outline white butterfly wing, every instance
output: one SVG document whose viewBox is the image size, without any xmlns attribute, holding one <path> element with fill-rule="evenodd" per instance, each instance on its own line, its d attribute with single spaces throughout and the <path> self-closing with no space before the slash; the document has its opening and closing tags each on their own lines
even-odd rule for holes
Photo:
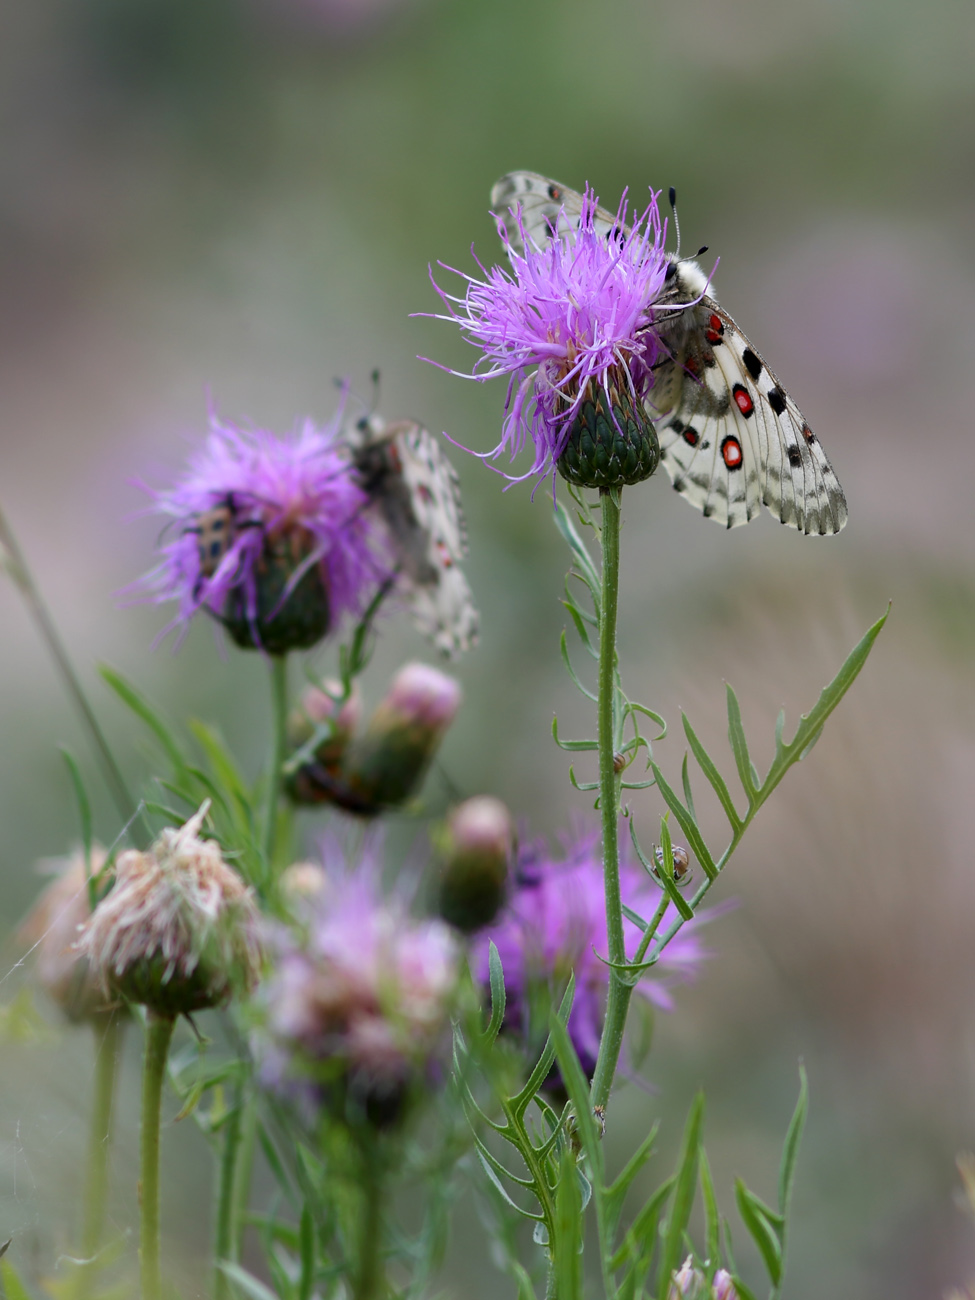
<svg viewBox="0 0 975 1300">
<path fill-rule="evenodd" d="M 580 228 L 584 204 L 583 196 L 566 186 L 530 171 L 517 171 L 502 177 L 493 187 L 491 193 L 492 210 L 505 227 L 507 243 L 519 255 L 525 254 L 521 231 L 540 249 L 555 236 L 571 235 Z M 593 211 L 593 229 L 609 237 L 619 228 L 615 216 L 606 209 L 596 207 Z M 512 214 L 519 208 L 521 217 L 520 225 Z"/>
<path fill-rule="evenodd" d="M 706 297 L 683 313 L 684 335 L 673 362 L 664 367 L 650 399 L 655 399 L 652 413 L 657 420 L 663 463 L 676 489 L 707 516 L 731 528 L 753 519 L 763 504 L 782 522 L 807 534 L 829 535 L 838 532 L 846 523 L 848 511 L 844 494 L 827 457 L 804 417 L 760 356 L 727 313 L 711 298 Z"/>
<path fill-rule="evenodd" d="M 460 563 L 466 551 L 466 536 L 457 476 L 444 452 L 426 429 L 412 420 L 385 425 L 376 416 L 360 423 L 355 455 L 373 508 L 384 522 L 396 555 L 399 572 L 397 586 L 408 603 L 416 625 L 448 658 L 472 647 L 477 641 L 478 613 Z"/>
</svg>

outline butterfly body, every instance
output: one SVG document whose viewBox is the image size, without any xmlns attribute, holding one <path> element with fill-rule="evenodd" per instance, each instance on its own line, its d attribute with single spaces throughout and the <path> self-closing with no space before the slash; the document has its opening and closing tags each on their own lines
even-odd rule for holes
<svg viewBox="0 0 975 1300">
<path fill-rule="evenodd" d="M 350 439 L 358 480 L 389 534 L 399 570 L 399 586 L 404 592 L 418 626 L 448 658 L 471 647 L 477 640 L 478 614 L 460 564 L 466 552 L 466 536 L 456 473 L 437 442 L 424 427 L 413 421 L 401 421 L 387 425 L 374 415 L 359 421 Z"/>
<path fill-rule="evenodd" d="M 832 467 L 806 420 L 759 353 L 710 291 L 710 279 L 694 260 L 664 253 L 667 264 L 663 292 L 648 305 L 647 328 L 653 330 L 663 350 L 645 406 L 658 428 L 662 461 L 676 489 L 705 514 L 730 528 L 748 522 L 765 505 L 780 521 L 805 533 L 830 534 L 840 531 L 847 519 L 846 499 Z M 524 256 L 526 240 L 539 250 L 554 238 L 572 238 L 585 217 L 595 231 L 619 242 L 627 229 L 610 211 L 585 204 L 582 195 L 533 172 L 516 172 L 502 178 L 492 189 L 492 205 L 505 230 L 505 243 L 516 255 Z M 506 209 L 516 214 L 516 219 L 505 220 Z"/>
</svg>

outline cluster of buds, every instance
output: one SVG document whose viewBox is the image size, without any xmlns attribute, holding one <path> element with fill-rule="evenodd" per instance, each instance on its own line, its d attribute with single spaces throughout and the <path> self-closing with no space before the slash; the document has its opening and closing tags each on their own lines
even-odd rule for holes
<svg viewBox="0 0 975 1300">
<path fill-rule="evenodd" d="M 440 744 L 459 707 L 462 693 L 456 681 L 430 666 L 415 661 L 401 668 L 361 733 L 358 729 L 361 707 L 357 693 L 338 706 L 335 691 L 313 688 L 304 695 L 302 712 L 292 730 L 292 740 L 298 744 L 299 756 L 320 730 L 324 736 L 305 761 L 300 761 L 288 777 L 286 788 L 291 799 L 298 804 L 330 803 L 366 818 L 401 805 L 416 793 Z"/>
<path fill-rule="evenodd" d="M 94 977 L 89 963 L 76 946 L 79 932 L 92 916 L 89 873 L 100 889 L 111 883 L 111 875 L 105 871 L 107 856 L 101 846 L 93 845 L 87 864 L 83 852 L 77 852 L 61 864 L 54 879 L 41 895 L 23 922 L 19 932 L 22 942 L 34 951 L 36 976 L 42 987 L 71 1022 L 96 1020 L 114 1011 L 119 1005 L 118 998 L 105 990 L 100 981 Z"/>
<path fill-rule="evenodd" d="M 730 1274 L 723 1268 L 717 1269 L 710 1284 L 702 1270 L 694 1265 L 692 1257 L 689 1255 L 679 1270 L 674 1273 L 667 1300 L 738 1300 L 738 1293 Z"/>
<path fill-rule="evenodd" d="M 115 995 L 147 1006 L 159 1014 L 173 1017 L 224 1004 L 236 993 L 250 991 L 260 973 L 259 914 L 250 890 L 223 858 L 216 841 L 199 838 L 208 803 L 179 829 L 166 828 L 147 852 L 132 850 L 121 853 L 115 865 L 115 886 L 96 907 L 78 941 L 78 951 L 90 964 L 91 974 L 106 997 Z"/>
<path fill-rule="evenodd" d="M 395 900 L 382 900 L 368 868 L 336 881 L 322 873 L 317 881 L 308 863 L 287 884 L 298 925 L 280 930 L 272 940 L 274 974 L 263 990 L 264 1030 L 258 1041 L 262 1081 L 270 1090 L 296 1104 L 309 1123 L 316 1123 L 324 1110 L 348 1125 L 388 1126 L 403 1117 L 411 1094 L 438 1078 L 449 1037 L 449 1019 L 456 1000 L 460 967 L 460 950 L 448 927 L 438 920 L 413 920 Z"/>
</svg>

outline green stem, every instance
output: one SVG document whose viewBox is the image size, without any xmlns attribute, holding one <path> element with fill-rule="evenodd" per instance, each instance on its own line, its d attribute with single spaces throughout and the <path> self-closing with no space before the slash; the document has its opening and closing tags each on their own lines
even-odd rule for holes
<svg viewBox="0 0 975 1300">
<path fill-rule="evenodd" d="M 102 1243 L 106 1210 L 116 1075 L 120 1043 L 124 1028 L 124 1017 L 120 1014 L 109 1014 L 92 1023 L 95 1040 L 95 1062 L 94 1087 L 83 1203 L 84 1210 L 81 1234 L 81 1254 L 84 1261 L 77 1294 L 79 1300 L 90 1294 L 97 1274 L 97 1256 Z"/>
<path fill-rule="evenodd" d="M 352 1300 L 377 1300 L 385 1291 L 382 1230 L 382 1161 L 373 1141 L 367 1139 L 362 1148 L 362 1175 L 361 1186 L 364 1200 L 360 1228 L 357 1272 Z"/>
<path fill-rule="evenodd" d="M 34 580 L 17 539 L 4 513 L 0 508 L 0 545 L 6 553 L 5 564 L 0 558 L 0 565 L 5 568 L 24 599 L 42 641 L 46 645 L 92 744 L 105 781 L 120 818 L 128 825 L 136 823 L 140 810 L 131 795 L 72 664 L 58 630 Z"/>
<path fill-rule="evenodd" d="M 271 766 L 268 774 L 264 821 L 264 838 L 263 847 L 267 879 L 272 879 L 276 842 L 278 811 L 282 782 L 282 770 L 286 753 L 286 730 L 288 695 L 287 690 L 287 655 L 275 655 L 270 658 L 272 701 L 272 743 Z"/>
<path fill-rule="evenodd" d="M 159 1014 L 149 1008 L 147 1013 L 145 1051 L 143 1074 L 141 1143 L 141 1234 L 140 1245 L 142 1288 L 142 1300 L 161 1300 L 159 1180 L 160 1125 L 162 1090 L 169 1048 L 175 1025 L 175 1018 Z"/>
<path fill-rule="evenodd" d="M 598 724 L 599 782 L 605 903 L 607 922 L 608 955 L 610 962 L 620 965 L 626 962 L 619 870 L 618 824 L 619 802 L 619 779 L 615 766 L 615 703 L 617 688 L 616 648 L 619 572 L 620 499 L 618 491 L 601 489 L 602 523 L 601 532 L 602 566 L 599 620 Z M 591 1091 L 592 1105 L 607 1105 L 620 1054 L 632 986 L 616 969 L 610 969 L 606 1014 Z"/>
<path fill-rule="evenodd" d="M 257 1100 L 253 1090 L 245 1089 L 241 1120 L 241 1143 L 238 1155 L 233 1206 L 233 1249 L 238 1261 L 242 1252 L 242 1240 L 246 1225 L 245 1219 L 249 1206 L 258 1132 L 258 1121 Z"/>
<path fill-rule="evenodd" d="M 235 1092 L 233 1108 L 224 1126 L 224 1142 L 220 1165 L 218 1188 L 214 1246 L 214 1277 L 213 1290 L 214 1300 L 225 1300 L 231 1293 L 229 1280 L 221 1267 L 222 1262 L 238 1262 L 235 1247 L 234 1218 L 237 1159 L 241 1136 L 241 1112 L 243 1104 L 243 1089 L 239 1082 Z"/>
</svg>

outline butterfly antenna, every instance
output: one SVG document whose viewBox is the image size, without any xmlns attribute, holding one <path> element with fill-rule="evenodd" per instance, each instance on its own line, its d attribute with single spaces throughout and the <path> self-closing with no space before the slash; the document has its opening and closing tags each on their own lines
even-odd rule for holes
<svg viewBox="0 0 975 1300">
<path fill-rule="evenodd" d="M 676 189 L 672 185 L 669 189 L 669 201 L 672 212 L 674 224 L 676 232 L 676 247 L 674 257 L 679 259 L 680 247 L 680 230 L 676 202 Z"/>
</svg>

